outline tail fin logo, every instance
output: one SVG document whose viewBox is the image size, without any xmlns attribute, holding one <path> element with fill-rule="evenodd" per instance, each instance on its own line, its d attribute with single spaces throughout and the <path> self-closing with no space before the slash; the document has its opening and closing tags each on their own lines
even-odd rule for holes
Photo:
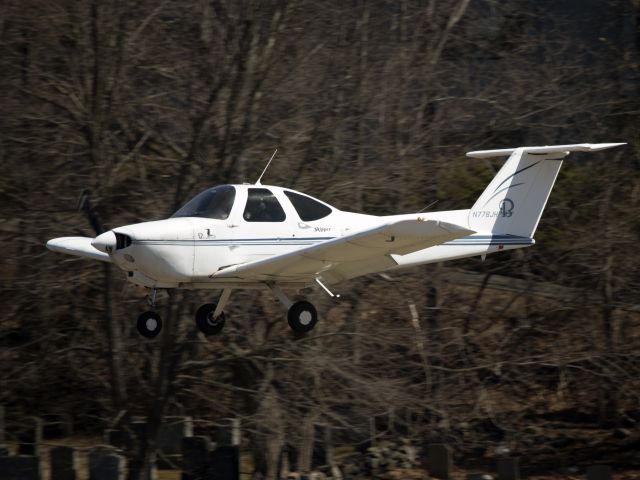
<svg viewBox="0 0 640 480">
<path fill-rule="evenodd" d="M 512 216 L 513 214 L 514 207 L 514 203 L 511 199 L 507 198 L 504 198 L 499 204 L 499 212 L 502 217 L 508 218 Z"/>
<path fill-rule="evenodd" d="M 509 198 L 505 198 L 499 202 L 497 206 L 497 210 L 472 210 L 471 214 L 473 218 L 496 218 L 500 217 L 505 218 L 509 218 L 513 216 L 515 205 L 514 201 Z"/>
</svg>

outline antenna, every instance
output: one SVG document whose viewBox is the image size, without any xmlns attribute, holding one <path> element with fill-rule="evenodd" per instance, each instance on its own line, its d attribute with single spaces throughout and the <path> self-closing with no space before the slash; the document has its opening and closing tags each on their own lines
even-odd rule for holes
<svg viewBox="0 0 640 480">
<path fill-rule="evenodd" d="M 418 213 L 421 213 L 427 210 L 436 204 L 439 200 L 437 199 L 419 211 Z"/>
<path fill-rule="evenodd" d="M 275 150 L 266 166 L 262 172 L 255 185 L 261 185 L 260 181 L 269 167 L 269 166 L 271 162 L 275 156 L 277 152 L 277 149 L 275 149 Z"/>
</svg>

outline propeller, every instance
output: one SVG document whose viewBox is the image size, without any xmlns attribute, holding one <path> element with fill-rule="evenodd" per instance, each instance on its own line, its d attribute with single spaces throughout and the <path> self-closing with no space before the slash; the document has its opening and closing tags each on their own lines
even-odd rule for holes
<svg viewBox="0 0 640 480">
<path fill-rule="evenodd" d="M 84 189 L 81 193 L 78 203 L 78 209 L 85 215 L 91 226 L 95 232 L 97 237 L 104 233 L 105 229 L 96 211 L 93 207 L 91 203 L 90 196 L 90 190 Z"/>
<path fill-rule="evenodd" d="M 81 193 L 78 203 L 78 208 L 86 217 L 96 234 L 95 239 L 91 242 L 92 246 L 98 250 L 106 253 L 110 253 L 114 251 L 117 245 L 116 235 L 111 231 L 106 232 L 97 212 L 91 203 L 90 195 L 91 193 L 89 189 L 84 189 Z"/>
<path fill-rule="evenodd" d="M 108 231 L 97 236 L 91 243 L 92 246 L 98 250 L 107 253 L 113 253 L 117 247 L 117 239 L 116 234 L 112 231 Z"/>
</svg>

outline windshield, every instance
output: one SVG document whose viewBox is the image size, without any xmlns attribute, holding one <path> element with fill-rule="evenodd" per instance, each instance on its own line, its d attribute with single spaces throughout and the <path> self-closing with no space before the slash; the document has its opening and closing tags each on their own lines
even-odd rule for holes
<svg viewBox="0 0 640 480">
<path fill-rule="evenodd" d="M 228 185 L 222 185 L 204 191 L 198 194 L 172 215 L 171 218 L 182 217 L 200 217 L 224 220 L 228 218 L 234 202 L 236 192 L 235 187 Z"/>
</svg>

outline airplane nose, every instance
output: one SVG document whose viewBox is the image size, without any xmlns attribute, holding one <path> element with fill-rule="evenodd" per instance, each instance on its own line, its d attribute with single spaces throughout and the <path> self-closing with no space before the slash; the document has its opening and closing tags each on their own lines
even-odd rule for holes
<svg viewBox="0 0 640 480">
<path fill-rule="evenodd" d="M 116 236 L 113 231 L 108 231 L 96 237 L 91 243 L 92 246 L 98 250 L 107 253 L 111 253 L 115 251 L 117 242 Z"/>
</svg>

